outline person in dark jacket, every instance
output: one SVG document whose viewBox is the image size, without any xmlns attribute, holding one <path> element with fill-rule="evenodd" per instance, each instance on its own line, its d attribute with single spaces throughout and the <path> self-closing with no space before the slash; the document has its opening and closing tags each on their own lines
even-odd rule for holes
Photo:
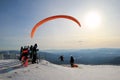
<svg viewBox="0 0 120 80">
<path fill-rule="evenodd" d="M 30 57 L 31 60 L 33 57 L 33 46 L 31 44 L 30 49 L 30 53 L 29 51 Z"/>
<path fill-rule="evenodd" d="M 36 63 L 37 57 L 37 53 L 38 49 L 37 48 L 37 44 L 35 44 L 33 48 L 33 57 L 32 62 L 33 64 Z"/>
<path fill-rule="evenodd" d="M 59 57 L 60 61 L 64 62 L 62 61 L 64 61 L 64 57 L 62 55 Z"/>
<path fill-rule="evenodd" d="M 20 54 L 19 60 L 21 61 L 23 49 L 23 47 L 21 45 Z"/>
<path fill-rule="evenodd" d="M 74 59 L 72 55 L 70 58 L 70 63 L 72 68 L 74 64 Z"/>
</svg>

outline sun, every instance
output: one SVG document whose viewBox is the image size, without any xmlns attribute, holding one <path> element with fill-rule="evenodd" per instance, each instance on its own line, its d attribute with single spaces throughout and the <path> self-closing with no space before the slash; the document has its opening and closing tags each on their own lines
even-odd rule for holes
<svg viewBox="0 0 120 80">
<path fill-rule="evenodd" d="M 95 12 L 92 12 L 88 13 L 85 17 L 85 21 L 84 21 L 86 26 L 91 27 L 89 28 L 94 28 L 100 25 L 101 21 L 101 15 L 100 17 L 99 13 Z"/>
</svg>

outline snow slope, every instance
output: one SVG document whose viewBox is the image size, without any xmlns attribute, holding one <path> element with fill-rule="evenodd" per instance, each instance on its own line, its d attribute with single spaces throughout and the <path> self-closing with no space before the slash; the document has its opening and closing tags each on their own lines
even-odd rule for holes
<svg viewBox="0 0 120 80">
<path fill-rule="evenodd" d="M 120 66 L 103 65 L 97 65 L 93 66 L 89 65 L 79 65 L 79 68 L 73 68 L 63 65 L 65 66 L 60 65 L 56 65 L 48 62 L 44 60 L 43 60 L 38 64 L 34 64 L 30 65 L 27 67 L 23 67 L 13 70 L 10 71 L 6 73 L 2 74 L 0 74 L 0 80 L 120 80 Z"/>
</svg>

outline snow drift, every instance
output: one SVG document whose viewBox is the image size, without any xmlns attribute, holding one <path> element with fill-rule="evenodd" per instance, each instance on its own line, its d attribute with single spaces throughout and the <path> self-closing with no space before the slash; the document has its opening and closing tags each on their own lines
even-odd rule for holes
<svg viewBox="0 0 120 80">
<path fill-rule="evenodd" d="M 79 67 L 77 68 L 72 68 L 66 65 L 56 65 L 44 60 L 43 60 L 38 64 L 32 64 L 27 67 L 23 67 L 13 70 L 10 71 L 2 74 L 0 74 L 0 80 L 119 80 L 120 78 L 120 66 L 104 65 L 90 66 L 92 65 L 79 65 Z"/>
</svg>

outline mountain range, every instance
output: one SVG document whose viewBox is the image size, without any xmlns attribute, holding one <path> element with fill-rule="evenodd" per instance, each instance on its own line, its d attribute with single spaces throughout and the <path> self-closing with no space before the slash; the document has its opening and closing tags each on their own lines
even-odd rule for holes
<svg viewBox="0 0 120 80">
<path fill-rule="evenodd" d="M 40 59 L 44 59 L 56 64 L 69 64 L 70 58 L 70 56 L 73 56 L 75 60 L 75 63 L 78 64 L 84 64 L 99 65 L 107 65 L 105 64 L 114 65 L 120 65 L 120 49 L 118 48 L 100 48 L 96 49 L 76 49 L 60 50 L 41 50 L 38 52 L 38 56 Z M 11 50 L 9 51 L 0 51 L 0 58 L 1 60 L 4 56 L 4 59 L 15 58 L 15 59 L 19 57 L 19 51 Z M 59 56 L 62 56 L 60 55 L 64 56 L 64 62 L 61 62 L 59 58 Z"/>
</svg>

